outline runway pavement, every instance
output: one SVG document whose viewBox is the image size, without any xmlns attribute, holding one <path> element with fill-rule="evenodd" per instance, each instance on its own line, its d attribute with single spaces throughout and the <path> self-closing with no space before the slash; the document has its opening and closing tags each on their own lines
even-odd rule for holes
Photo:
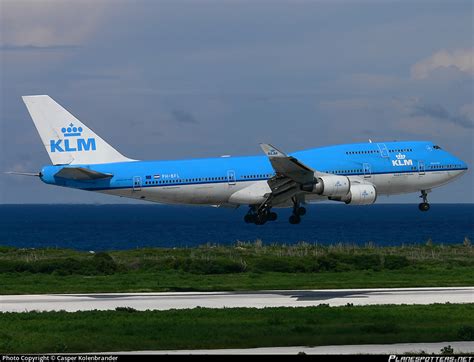
<svg viewBox="0 0 474 362">
<path fill-rule="evenodd" d="M 144 351 L 122 352 L 118 354 L 156 354 L 203 355 L 231 355 L 235 354 L 244 355 L 261 355 L 275 354 L 296 355 L 300 353 L 311 354 L 334 354 L 338 355 L 343 354 L 400 354 L 410 353 L 415 355 L 424 353 L 431 354 L 439 354 L 443 348 L 450 346 L 455 354 L 472 354 L 474 351 L 474 343 L 471 341 L 457 341 L 453 342 L 417 343 L 381 344 L 359 345 L 340 345 L 311 347 L 303 346 L 279 347 L 269 347 L 246 349 L 225 349 L 203 350 L 178 350 Z"/>
<path fill-rule="evenodd" d="M 250 307 L 258 308 L 273 307 L 295 307 L 316 306 L 322 304 L 327 304 L 331 306 L 342 306 L 350 303 L 354 305 L 399 304 L 466 303 L 474 303 L 474 287 L 442 287 L 438 288 L 410 288 L 364 289 L 309 290 L 274 291 L 228 292 L 190 292 L 156 293 L 112 293 L 90 294 L 55 294 L 33 295 L 6 295 L 0 296 L 0 312 L 55 311 L 63 310 L 70 312 L 90 310 L 113 310 L 118 307 L 129 307 L 139 310 L 154 310 L 187 309 L 198 307 L 217 308 Z"/>
</svg>

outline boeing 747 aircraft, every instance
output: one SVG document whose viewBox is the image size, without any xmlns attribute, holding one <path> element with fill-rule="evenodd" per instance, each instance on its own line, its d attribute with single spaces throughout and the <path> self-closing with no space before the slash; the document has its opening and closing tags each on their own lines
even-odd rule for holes
<svg viewBox="0 0 474 362">
<path fill-rule="evenodd" d="M 426 196 L 431 189 L 446 184 L 467 171 L 467 164 L 430 141 L 414 141 L 348 144 L 310 149 L 287 154 L 269 144 L 261 143 L 264 156 L 226 157 L 172 161 L 139 161 L 125 157 L 47 95 L 23 96 L 25 103 L 52 162 L 52 166 L 45 166 L 36 176 L 48 184 L 161 203 L 178 204 L 193 204 L 236 207 L 242 205 L 250 207 L 244 222 L 260 225 L 277 219 L 277 215 L 273 210 L 280 207 L 293 207 L 293 212 L 288 222 L 298 224 L 307 211 L 302 205 L 309 202 L 328 200 L 354 205 L 372 205 L 379 195 L 390 195 L 417 192 L 421 192 L 422 201 L 419 205 L 420 211 L 427 211 L 430 207 Z"/>
</svg>

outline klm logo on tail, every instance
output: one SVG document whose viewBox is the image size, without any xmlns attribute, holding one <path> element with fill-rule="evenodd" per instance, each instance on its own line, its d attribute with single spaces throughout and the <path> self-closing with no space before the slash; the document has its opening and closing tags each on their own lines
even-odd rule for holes
<svg viewBox="0 0 474 362">
<path fill-rule="evenodd" d="M 63 140 L 50 140 L 50 148 L 51 152 L 71 152 L 92 151 L 96 151 L 96 143 L 95 138 L 89 138 L 85 139 L 80 137 L 83 131 L 82 127 L 75 127 L 72 123 L 67 127 L 63 127 L 61 130 L 65 139 Z"/>
</svg>

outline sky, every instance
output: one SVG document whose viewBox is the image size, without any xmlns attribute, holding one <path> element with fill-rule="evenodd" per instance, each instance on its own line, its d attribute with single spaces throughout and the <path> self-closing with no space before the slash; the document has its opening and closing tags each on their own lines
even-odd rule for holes
<svg viewBox="0 0 474 362">
<path fill-rule="evenodd" d="M 37 178 L 6 175 L 2 171 L 36 172 L 51 163 L 21 99 L 21 95 L 48 94 L 126 156 L 136 159 L 171 159 L 260 154 L 259 142 L 268 142 L 287 152 L 333 144 L 401 140 L 431 140 L 465 161 L 471 168 L 462 178 L 430 193 L 430 202 L 474 202 L 474 48 L 473 1 L 210 1 L 40 0 L 0 0 L 0 203 L 112 203 L 135 202 L 111 196 L 45 185 Z M 379 202 L 418 203 L 418 194 L 379 198 Z"/>
</svg>

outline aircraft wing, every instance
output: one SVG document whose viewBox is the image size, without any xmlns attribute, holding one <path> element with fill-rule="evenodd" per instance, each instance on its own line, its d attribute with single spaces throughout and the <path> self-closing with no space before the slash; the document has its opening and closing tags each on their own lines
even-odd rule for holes
<svg viewBox="0 0 474 362">
<path fill-rule="evenodd" d="M 319 174 L 319 172 L 306 165 L 294 157 L 286 154 L 270 144 L 264 144 L 260 144 L 262 149 L 269 158 L 270 163 L 275 171 L 276 175 L 267 181 L 272 192 L 263 203 L 277 205 L 286 204 L 291 200 L 296 198 L 304 203 L 304 194 L 303 185 L 313 185 L 315 181 L 315 174 Z"/>
<path fill-rule="evenodd" d="M 84 181 L 104 179 L 108 179 L 113 177 L 113 175 L 108 173 L 103 173 L 81 167 L 64 167 L 58 172 L 53 176 L 57 177 L 74 180 L 80 181 Z"/>
<path fill-rule="evenodd" d="M 260 145 L 262 149 L 268 157 L 276 173 L 277 178 L 285 177 L 299 184 L 306 184 L 314 182 L 314 175 L 316 171 L 310 167 L 305 165 L 296 158 L 287 155 L 270 144 L 261 143 Z"/>
</svg>

